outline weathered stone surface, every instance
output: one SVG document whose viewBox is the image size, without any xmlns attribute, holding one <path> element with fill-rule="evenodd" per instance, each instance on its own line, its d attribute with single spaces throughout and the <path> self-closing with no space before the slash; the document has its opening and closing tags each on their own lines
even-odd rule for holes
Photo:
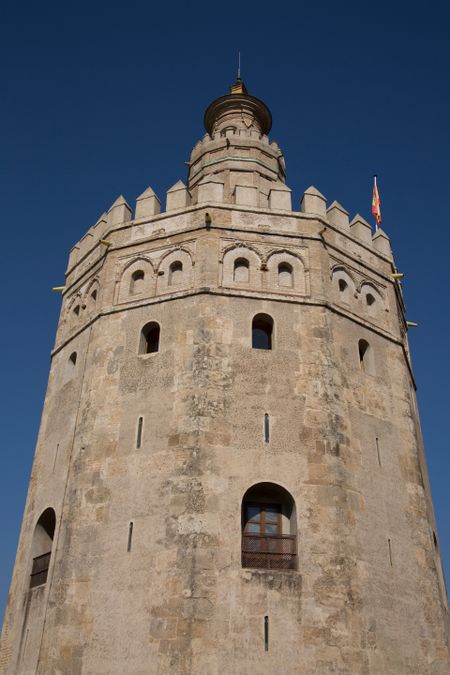
<svg viewBox="0 0 450 675">
<path fill-rule="evenodd" d="M 102 674 L 262 675 L 310 673 L 449 675 L 448 612 L 439 554 L 432 537 L 436 533 L 402 315 L 389 258 L 345 227 L 324 227 L 325 201 L 318 191 L 305 192 L 305 213 L 272 211 L 261 203 L 269 178 L 244 174 L 239 182 L 236 160 L 231 161 L 234 185 L 259 196 L 250 206 L 229 203 L 230 177 L 225 178 L 224 204 L 186 206 L 186 186 L 176 184 L 171 206 L 177 213 L 140 213 L 150 222 L 126 223 L 103 234 L 113 244 L 99 256 L 94 244 L 82 258 L 73 257 L 67 278 L 40 431 L 4 625 L 1 670 L 5 675 Z M 241 503 L 246 491 L 257 483 L 281 485 L 295 500 L 298 564 L 295 570 L 246 569 L 241 566 Z M 54 508 L 56 522 L 47 583 L 29 589 L 35 526 L 44 510 Z M 239 117 L 233 134 L 223 122 L 216 140 L 207 137 L 192 154 L 204 159 L 213 142 L 241 145 L 246 138 L 251 156 L 259 161 L 263 145 L 281 163 L 279 147 L 257 138 Z M 272 350 L 252 349 L 252 318 L 259 313 L 269 314 L 274 323 Z M 160 325 L 159 351 L 140 354 L 141 329 L 152 321 Z M 372 351 L 372 371 L 360 364 L 359 340 L 366 340 Z M 264 414 L 270 417 L 270 439 L 264 440 Z M 268 652 L 264 644 L 264 616 L 269 620 Z"/>
</svg>

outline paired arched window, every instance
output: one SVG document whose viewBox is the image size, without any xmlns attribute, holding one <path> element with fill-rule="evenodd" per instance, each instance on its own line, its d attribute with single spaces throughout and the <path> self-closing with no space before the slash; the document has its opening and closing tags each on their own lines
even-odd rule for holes
<svg viewBox="0 0 450 675">
<path fill-rule="evenodd" d="M 278 285 L 281 287 L 292 288 L 294 284 L 294 279 L 293 268 L 288 262 L 283 262 L 278 265 Z"/>
<path fill-rule="evenodd" d="M 181 261 L 174 261 L 169 268 L 168 285 L 176 285 L 182 283 L 183 271 L 183 265 Z"/>
<path fill-rule="evenodd" d="M 244 258 L 239 258 L 234 261 L 233 276 L 233 281 L 243 283 L 248 283 L 249 279 L 249 261 Z"/>
<path fill-rule="evenodd" d="M 147 354 L 157 352 L 159 351 L 160 327 L 158 323 L 154 322 L 150 322 L 142 328 L 141 332 L 139 348 L 139 354 Z"/>
<path fill-rule="evenodd" d="M 145 275 L 143 270 L 137 270 L 132 273 L 130 281 L 130 294 L 137 294 L 142 292 L 144 284 Z"/>
<path fill-rule="evenodd" d="M 367 341 L 361 338 L 358 343 L 358 350 L 360 369 L 369 374 L 374 374 L 374 362 L 373 351 L 371 347 Z"/>
<path fill-rule="evenodd" d="M 278 485 L 270 483 L 260 483 L 253 486 L 246 492 L 242 501 L 242 567 L 268 569 L 296 569 L 297 565 L 296 516 L 294 499 L 285 489 Z"/>
<path fill-rule="evenodd" d="M 252 327 L 252 348 L 256 349 L 271 350 L 273 343 L 273 320 L 268 314 L 258 314 L 253 318 Z"/>
<path fill-rule="evenodd" d="M 41 515 L 36 525 L 32 542 L 32 553 L 33 559 L 30 580 L 30 589 L 46 583 L 47 579 L 53 542 L 56 523 L 56 516 L 53 508 L 47 508 Z"/>
</svg>

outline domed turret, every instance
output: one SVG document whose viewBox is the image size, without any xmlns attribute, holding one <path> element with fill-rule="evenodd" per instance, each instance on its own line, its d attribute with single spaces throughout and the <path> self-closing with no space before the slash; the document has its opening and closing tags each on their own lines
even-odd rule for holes
<svg viewBox="0 0 450 675">
<path fill-rule="evenodd" d="M 224 187 L 224 203 L 236 203 L 236 189 L 245 188 L 249 196 L 249 205 L 254 206 L 268 207 L 269 194 L 271 190 L 285 183 L 285 167 L 284 156 L 276 142 L 270 143 L 267 135 L 272 128 L 272 117 L 269 109 L 263 101 L 249 94 L 243 81 L 239 77 L 230 88 L 230 93 L 215 99 L 208 107 L 204 115 L 204 123 L 207 134 L 194 148 L 190 158 L 188 178 L 188 186 L 195 204 L 199 184 L 214 175 L 214 180 L 222 182 Z"/>
<path fill-rule="evenodd" d="M 206 130 L 210 136 L 227 129 L 229 125 L 237 128 L 248 129 L 253 128 L 259 131 L 260 135 L 267 135 L 270 131 L 272 124 L 272 117 L 269 109 L 264 102 L 257 98 L 248 94 L 245 84 L 239 77 L 234 84 L 230 87 L 230 93 L 214 100 L 208 107 L 204 116 L 204 123 Z"/>
</svg>

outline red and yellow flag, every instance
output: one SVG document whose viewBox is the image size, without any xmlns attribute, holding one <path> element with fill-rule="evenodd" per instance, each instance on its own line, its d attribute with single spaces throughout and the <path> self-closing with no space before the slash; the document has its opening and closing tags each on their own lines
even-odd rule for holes
<svg viewBox="0 0 450 675">
<path fill-rule="evenodd" d="M 377 186 L 376 177 L 375 175 L 374 178 L 373 196 L 372 203 L 372 213 L 375 218 L 377 226 L 380 225 L 382 220 L 381 215 L 381 206 L 380 199 Z"/>
</svg>

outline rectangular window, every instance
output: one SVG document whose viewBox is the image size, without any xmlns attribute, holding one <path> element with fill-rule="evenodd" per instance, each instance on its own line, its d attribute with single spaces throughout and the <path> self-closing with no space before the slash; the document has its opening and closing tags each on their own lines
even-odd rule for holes
<svg viewBox="0 0 450 675">
<path fill-rule="evenodd" d="M 250 503 L 246 505 L 246 517 L 245 534 L 268 535 L 282 535 L 281 504 L 266 504 Z"/>
<path fill-rule="evenodd" d="M 49 552 L 42 555 L 38 556 L 33 559 L 30 584 L 30 588 L 32 588 L 46 583 L 47 579 L 50 560 L 51 552 Z"/>
</svg>

